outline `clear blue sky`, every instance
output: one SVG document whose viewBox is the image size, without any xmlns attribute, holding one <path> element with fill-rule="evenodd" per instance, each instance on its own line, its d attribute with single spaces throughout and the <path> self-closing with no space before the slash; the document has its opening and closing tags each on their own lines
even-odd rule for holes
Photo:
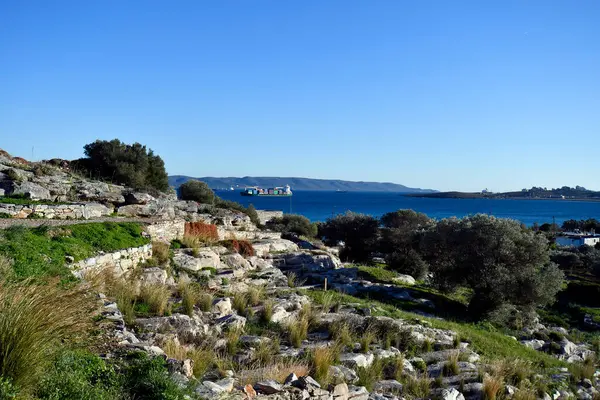
<svg viewBox="0 0 600 400">
<path fill-rule="evenodd" d="M 507 190 L 533 186 L 583 185 L 600 191 L 600 1 L 508 1 L 310 0 L 294 1 L 194 0 L 94 1 L 0 0 L 0 146 L 13 154 L 34 159 L 81 157 L 83 145 L 99 138 L 145 143 L 164 158 L 169 174 L 224 176 L 267 175 L 385 181 L 443 190 Z"/>
</svg>

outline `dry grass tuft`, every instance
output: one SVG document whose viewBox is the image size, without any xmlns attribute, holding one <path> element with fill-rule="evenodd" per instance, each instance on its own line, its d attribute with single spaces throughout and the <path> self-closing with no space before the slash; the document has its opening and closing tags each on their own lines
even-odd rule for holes
<svg viewBox="0 0 600 400">
<path fill-rule="evenodd" d="M 349 325 L 346 321 L 339 320 L 332 324 L 331 330 L 334 340 L 342 346 L 351 347 L 353 346 L 354 342 L 353 336 Z"/>
<path fill-rule="evenodd" d="M 270 323 L 272 319 L 274 308 L 274 302 L 272 299 L 268 299 L 263 303 L 263 307 L 262 311 L 260 315 L 261 321 L 266 324 Z"/>
<path fill-rule="evenodd" d="M 237 292 L 234 296 L 232 302 L 232 306 L 235 311 L 240 315 L 244 315 L 247 313 L 248 307 L 248 297 L 247 293 L 243 293 Z"/>
<path fill-rule="evenodd" d="M 293 272 L 292 272 L 287 275 L 287 279 L 288 285 L 290 288 L 295 288 L 303 285 L 304 281 L 300 280 L 297 275 Z"/>
<path fill-rule="evenodd" d="M 86 295 L 90 286 L 81 285 L 66 289 L 55 280 L 43 285 L 29 280 L 11 284 L 3 279 L 0 283 L 0 375 L 25 391 L 34 386 L 42 376 L 44 369 L 60 349 L 62 344 L 83 336 L 88 328 L 94 304 Z"/>
<path fill-rule="evenodd" d="M 302 341 L 306 339 L 308 334 L 309 324 L 308 320 L 304 318 L 300 318 L 298 321 L 290 323 L 288 326 L 289 340 L 292 346 L 296 348 L 300 348 Z"/>
<path fill-rule="evenodd" d="M 485 373 L 483 380 L 483 386 L 484 400 L 496 400 L 497 397 L 504 385 L 503 381 L 502 376 L 498 375 L 492 375 Z"/>
<path fill-rule="evenodd" d="M 171 293 L 168 287 L 164 285 L 160 284 L 145 284 L 140 289 L 139 299 L 148 305 L 151 312 L 162 317 L 167 309 L 168 303 Z"/>
<path fill-rule="evenodd" d="M 177 340 L 170 339 L 163 345 L 163 349 L 169 358 L 177 359 L 182 361 L 187 359 L 191 359 L 193 363 L 193 373 L 196 378 L 200 378 L 213 367 L 215 366 L 216 360 L 216 355 L 214 350 L 207 345 L 203 347 L 187 346 L 180 345 Z"/>
<path fill-rule="evenodd" d="M 211 310 L 214 299 L 212 294 L 208 293 L 204 293 L 202 294 L 201 294 L 198 300 L 198 305 L 201 311 L 205 312 L 209 312 Z"/>
<path fill-rule="evenodd" d="M 264 286 L 251 286 L 248 290 L 248 300 L 251 306 L 256 306 L 260 304 L 261 300 L 265 297 L 266 293 L 266 290 Z"/>
<path fill-rule="evenodd" d="M 299 377 L 308 375 L 310 370 L 309 364 L 303 360 L 287 359 L 285 360 L 278 361 L 266 366 L 260 366 L 250 369 L 241 370 L 236 375 L 236 381 L 240 383 L 240 385 L 253 384 L 260 381 L 270 380 L 274 380 L 278 382 L 283 382 L 288 375 L 292 373 Z"/>
<path fill-rule="evenodd" d="M 322 385 L 327 385 L 329 382 L 329 369 L 334 363 L 338 355 L 338 350 L 334 347 L 318 347 L 313 350 L 310 356 L 311 360 L 312 369 L 314 378 Z"/>
<path fill-rule="evenodd" d="M 431 379 L 425 374 L 421 374 L 423 375 L 408 376 L 404 382 L 404 389 L 406 393 L 414 398 L 428 398 L 431 390 Z"/>
<path fill-rule="evenodd" d="M 164 265 L 168 263 L 170 259 L 170 246 L 164 242 L 154 241 L 152 244 L 152 256 L 156 261 L 160 265 Z"/>
<path fill-rule="evenodd" d="M 376 337 L 376 332 L 371 328 L 367 328 L 365 332 L 362 335 L 359 340 L 360 344 L 360 350 L 362 353 L 366 353 L 370 350 L 370 345 L 375 341 Z"/>
<path fill-rule="evenodd" d="M 458 363 L 460 358 L 460 351 L 456 350 L 458 351 L 453 351 L 449 354 L 448 358 L 443 367 L 443 371 L 442 372 L 444 376 L 454 376 L 460 374 L 460 368 Z"/>
</svg>

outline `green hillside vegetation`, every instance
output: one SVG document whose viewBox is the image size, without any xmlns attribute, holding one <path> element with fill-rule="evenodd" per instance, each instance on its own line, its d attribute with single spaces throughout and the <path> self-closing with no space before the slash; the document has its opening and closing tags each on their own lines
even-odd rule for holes
<svg viewBox="0 0 600 400">
<path fill-rule="evenodd" d="M 0 254 L 12 260 L 14 272 L 18 278 L 37 277 L 51 277 L 55 276 L 70 277 L 70 273 L 65 266 L 67 255 L 77 261 L 90 257 L 101 251 L 110 252 L 132 247 L 137 247 L 147 244 L 149 240 L 141 235 L 142 229 L 141 225 L 134 223 L 116 223 L 106 222 L 100 223 L 80 224 L 50 228 L 46 226 L 42 226 L 35 228 L 27 228 L 20 226 L 15 226 L 0 231 Z"/>
</svg>

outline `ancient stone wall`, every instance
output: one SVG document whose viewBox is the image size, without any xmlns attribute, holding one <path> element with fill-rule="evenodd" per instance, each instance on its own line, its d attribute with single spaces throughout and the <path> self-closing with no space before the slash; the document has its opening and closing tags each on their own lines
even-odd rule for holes
<svg viewBox="0 0 600 400">
<path fill-rule="evenodd" d="M 96 273 L 108 269 L 112 270 L 116 276 L 121 276 L 134 268 L 140 263 L 152 257 L 152 245 L 148 244 L 140 247 L 124 249 L 116 252 L 102 254 L 68 265 L 76 277 L 82 278 L 88 273 Z"/>
<path fill-rule="evenodd" d="M 175 239 L 179 239 L 183 238 L 185 229 L 185 220 L 181 219 L 177 219 L 175 220 L 165 221 L 153 223 L 145 227 L 146 232 L 152 237 L 152 240 L 166 242 L 166 243 L 170 242 Z"/>
<path fill-rule="evenodd" d="M 32 215 L 38 218 L 55 219 L 85 219 L 98 218 L 111 215 L 113 209 L 97 203 L 90 203 L 68 204 L 54 205 L 34 204 L 26 205 L 6 204 L 0 203 L 0 213 L 4 213 L 9 215 L 14 218 L 28 218 Z"/>
</svg>

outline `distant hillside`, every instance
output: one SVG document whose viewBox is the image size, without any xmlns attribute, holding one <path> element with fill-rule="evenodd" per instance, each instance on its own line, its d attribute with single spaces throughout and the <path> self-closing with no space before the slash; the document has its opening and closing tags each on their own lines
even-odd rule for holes
<svg viewBox="0 0 600 400">
<path fill-rule="evenodd" d="M 429 189 L 411 188 L 401 185 L 392 183 L 368 182 L 358 182 L 338 180 L 316 179 L 292 177 L 245 177 L 241 178 L 231 177 L 218 178 L 212 177 L 204 177 L 194 178 L 186 176 L 175 175 L 169 177 L 169 184 L 176 188 L 188 180 L 195 179 L 206 182 L 211 188 L 216 189 L 241 188 L 248 186 L 268 187 L 290 185 L 293 190 L 330 191 L 360 191 L 383 192 L 416 193 L 432 193 L 436 191 Z"/>
<path fill-rule="evenodd" d="M 581 200 L 600 201 L 600 192 L 588 190 L 579 186 L 572 188 L 566 186 L 561 188 L 548 189 L 539 187 L 534 187 L 530 189 L 524 189 L 520 191 L 496 193 L 486 192 L 456 192 L 416 193 L 411 193 L 410 196 L 415 197 L 440 198 L 471 199 L 558 199 Z"/>
</svg>

